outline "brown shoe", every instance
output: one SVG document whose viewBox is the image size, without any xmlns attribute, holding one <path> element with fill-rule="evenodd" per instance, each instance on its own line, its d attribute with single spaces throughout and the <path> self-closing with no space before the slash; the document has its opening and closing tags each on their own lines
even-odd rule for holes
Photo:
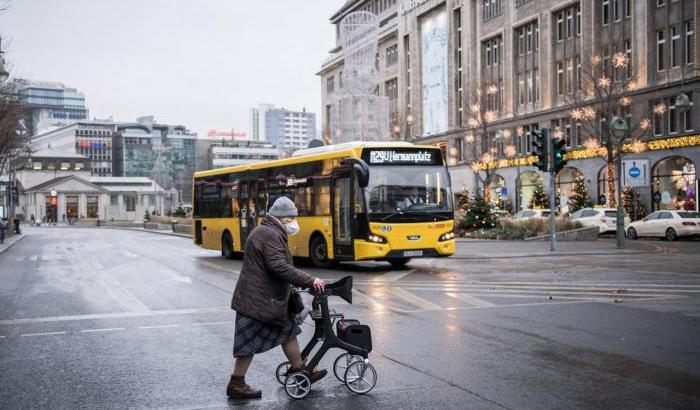
<svg viewBox="0 0 700 410">
<path fill-rule="evenodd" d="M 262 397 L 262 392 L 246 384 L 244 376 L 236 376 L 232 375 L 227 387 L 227 394 L 230 398 L 237 399 L 254 399 Z"/>
</svg>

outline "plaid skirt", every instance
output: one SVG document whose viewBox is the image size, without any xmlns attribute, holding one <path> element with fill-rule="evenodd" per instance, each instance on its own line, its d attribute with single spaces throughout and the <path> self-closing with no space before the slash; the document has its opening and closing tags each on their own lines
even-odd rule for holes
<svg viewBox="0 0 700 410">
<path fill-rule="evenodd" d="M 297 324 L 290 320 L 282 327 L 269 324 L 249 317 L 237 312 L 235 322 L 235 331 L 233 351 L 233 357 L 246 356 L 261 353 L 282 344 L 301 333 L 301 329 Z"/>
</svg>

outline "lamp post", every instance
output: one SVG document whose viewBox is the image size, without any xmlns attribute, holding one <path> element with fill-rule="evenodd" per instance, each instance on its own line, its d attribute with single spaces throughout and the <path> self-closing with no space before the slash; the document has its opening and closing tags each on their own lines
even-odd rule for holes
<svg viewBox="0 0 700 410">
<path fill-rule="evenodd" d="M 624 248 L 624 209 L 622 203 L 622 196 L 621 192 L 622 188 L 622 151 L 624 138 L 629 131 L 629 127 L 625 120 L 618 116 L 614 116 L 610 125 L 612 134 L 613 134 L 616 140 L 617 159 L 616 170 L 617 181 L 616 186 L 617 217 L 616 218 L 616 230 L 617 248 L 620 249 Z"/>
</svg>

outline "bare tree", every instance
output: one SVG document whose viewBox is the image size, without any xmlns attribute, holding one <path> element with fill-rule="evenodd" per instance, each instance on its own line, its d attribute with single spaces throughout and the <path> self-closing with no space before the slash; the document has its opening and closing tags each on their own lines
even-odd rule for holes
<svg viewBox="0 0 700 410">
<path fill-rule="evenodd" d="M 474 171 L 477 191 L 480 183 L 484 188 L 484 199 L 490 203 L 490 192 L 488 188 L 492 178 L 494 169 L 492 165 L 496 154 L 495 149 L 489 147 L 489 136 L 490 124 L 498 118 L 497 102 L 498 89 L 495 85 L 487 85 L 483 84 L 473 91 L 472 95 L 467 124 L 471 132 L 466 138 L 465 142 L 471 147 L 470 154 L 470 167 Z M 482 177 L 481 172 L 485 175 Z"/>
<path fill-rule="evenodd" d="M 623 142 L 635 136 L 641 136 L 651 128 L 651 120 L 647 117 L 644 109 L 632 113 L 632 104 L 637 87 L 635 71 L 631 65 L 630 57 L 624 52 L 615 52 L 611 55 L 605 56 L 597 54 L 592 55 L 587 61 L 581 61 L 576 81 L 573 81 L 573 75 L 566 80 L 567 102 L 569 106 L 569 116 L 575 124 L 580 124 L 587 135 L 591 136 L 584 144 L 589 149 L 602 149 L 607 165 L 608 187 L 608 206 L 616 207 L 615 163 L 621 153 Z M 615 118 L 625 120 L 626 128 L 613 133 L 613 122 Z M 619 46 L 615 47 L 614 41 L 609 41 L 611 50 L 625 49 Z M 562 129 L 556 129 L 554 136 L 562 138 L 563 134 Z M 632 114 L 637 114 L 638 121 L 632 119 Z M 567 73 L 574 70 L 566 69 Z M 571 59 L 568 64 L 573 64 Z"/>
<path fill-rule="evenodd" d="M 20 132 L 23 122 L 23 111 L 12 85 L 6 82 L 0 85 L 0 177 L 9 167 L 10 163 L 18 153 L 24 152 L 28 144 L 30 138 L 28 132 Z"/>
</svg>

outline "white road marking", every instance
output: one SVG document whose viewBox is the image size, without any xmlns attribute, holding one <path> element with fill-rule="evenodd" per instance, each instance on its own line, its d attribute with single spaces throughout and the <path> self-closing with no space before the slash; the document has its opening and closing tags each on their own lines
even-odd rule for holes
<svg viewBox="0 0 700 410">
<path fill-rule="evenodd" d="M 409 287 L 407 286 L 403 289 L 415 291 L 438 291 L 467 293 L 474 295 L 489 296 L 487 295 L 497 296 L 501 294 L 537 294 L 565 296 L 580 296 L 584 297 L 589 296 L 616 297 L 627 297 L 631 298 L 650 297 L 654 297 L 661 298 L 674 295 L 671 294 L 630 293 L 630 292 L 614 293 L 612 290 L 607 292 L 592 292 L 576 290 L 568 291 L 556 291 L 545 288 L 535 290 L 529 289 L 509 289 L 497 288 L 495 289 L 483 288 L 449 287 L 445 288 L 419 287 Z"/>
<path fill-rule="evenodd" d="M 212 312 L 225 312 L 230 311 L 230 307 L 226 306 L 219 306 L 221 307 L 200 308 L 150 311 L 146 312 L 127 312 L 109 313 L 63 316 L 4 320 L 0 320 L 0 325 L 8 325 L 34 323 L 53 322 L 81 320 L 88 320 L 112 318 L 126 318 L 156 316 L 164 316 L 182 314 L 211 313 Z"/>
<path fill-rule="evenodd" d="M 5 338 L 5 336 L 1 335 L 0 334 L 0 339 Z"/>
<path fill-rule="evenodd" d="M 471 295 L 462 293 L 454 293 L 448 292 L 447 295 L 454 298 L 458 299 L 472 306 L 479 307 L 487 307 L 494 306 L 494 304 L 486 301 Z"/>
<path fill-rule="evenodd" d="M 57 335 L 66 334 L 66 332 L 64 331 L 61 331 L 57 332 L 53 332 L 37 333 L 21 334 L 20 337 L 25 337 L 40 336 L 53 335 Z"/>
<path fill-rule="evenodd" d="M 162 325 L 144 326 L 140 326 L 139 329 L 147 329 L 166 328 L 177 327 L 180 325 L 174 324 L 170 324 L 166 325 Z"/>
<path fill-rule="evenodd" d="M 37 261 L 38 257 L 38 255 L 33 255 L 30 257 L 30 261 Z"/>
<path fill-rule="evenodd" d="M 230 324 L 233 322 L 227 321 L 221 321 L 219 322 L 196 322 L 192 324 L 195 326 L 204 326 L 219 325 Z"/>
<path fill-rule="evenodd" d="M 391 294 L 410 303 L 419 307 L 425 310 L 442 310 L 443 308 L 425 299 L 419 297 L 413 294 L 402 288 L 386 288 L 386 291 Z"/>
<path fill-rule="evenodd" d="M 397 281 L 414 272 L 416 270 L 408 269 L 410 270 L 392 272 L 385 274 L 375 282 L 390 282 L 389 283 Z M 375 283 L 374 280 L 369 280 L 369 283 Z"/>
<path fill-rule="evenodd" d="M 107 328 L 93 329 L 89 329 L 81 330 L 81 333 L 103 332 L 114 331 L 125 330 L 125 328 L 121 327 L 117 328 Z"/>
<path fill-rule="evenodd" d="M 190 277 L 170 272 L 165 272 L 170 278 L 171 279 L 182 283 L 186 283 L 191 284 L 192 282 Z"/>
</svg>

